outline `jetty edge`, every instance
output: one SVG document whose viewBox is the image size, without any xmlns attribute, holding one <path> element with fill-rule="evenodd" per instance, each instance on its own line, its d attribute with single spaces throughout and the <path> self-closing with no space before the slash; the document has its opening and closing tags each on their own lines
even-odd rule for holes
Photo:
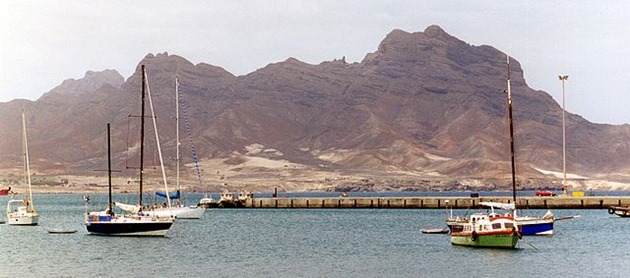
<svg viewBox="0 0 630 278">
<path fill-rule="evenodd" d="M 310 209 L 337 208 L 349 209 L 353 208 L 392 209 L 441 209 L 450 208 L 457 209 L 480 208 L 480 202 L 491 202 L 512 203 L 512 198 L 508 196 L 461 197 L 446 196 L 442 197 L 319 197 L 253 197 L 244 201 L 242 208 L 283 209 Z M 606 209 L 611 206 L 623 206 L 630 205 L 630 196 L 584 196 L 580 197 L 568 196 L 544 197 L 529 196 L 518 198 L 516 204 L 519 209 Z"/>
</svg>

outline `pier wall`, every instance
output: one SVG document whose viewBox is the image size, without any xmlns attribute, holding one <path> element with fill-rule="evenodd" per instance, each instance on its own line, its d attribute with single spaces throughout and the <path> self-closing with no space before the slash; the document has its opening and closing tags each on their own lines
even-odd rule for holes
<svg viewBox="0 0 630 278">
<path fill-rule="evenodd" d="M 290 208 L 299 209 L 313 208 L 317 209 L 328 208 L 342 208 L 346 209 L 355 208 L 409 209 L 434 209 L 447 208 L 459 209 L 478 208 L 480 202 L 493 202 L 512 203 L 512 197 L 293 197 L 259 198 L 254 197 L 245 202 L 245 208 L 260 208 L 269 209 L 273 208 L 286 209 Z M 570 196 L 542 197 L 530 196 L 532 197 L 518 197 L 516 204 L 518 208 L 527 209 L 604 209 L 610 206 L 619 206 L 630 205 L 630 196 L 590 196 L 574 197 Z"/>
</svg>

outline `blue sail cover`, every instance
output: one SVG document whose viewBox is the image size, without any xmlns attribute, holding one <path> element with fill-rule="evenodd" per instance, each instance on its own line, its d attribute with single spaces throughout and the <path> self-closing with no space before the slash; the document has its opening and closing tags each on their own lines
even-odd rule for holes
<svg viewBox="0 0 630 278">
<path fill-rule="evenodd" d="M 179 199 L 180 197 L 180 192 L 178 189 L 176 192 L 172 193 L 169 194 L 169 198 L 172 199 Z M 166 198 L 166 194 L 165 192 L 158 191 L 157 190 L 156 195 L 163 198 Z"/>
</svg>

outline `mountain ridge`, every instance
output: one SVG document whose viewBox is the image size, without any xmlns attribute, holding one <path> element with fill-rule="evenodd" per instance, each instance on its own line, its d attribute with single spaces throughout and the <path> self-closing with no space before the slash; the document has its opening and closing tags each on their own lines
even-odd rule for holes
<svg viewBox="0 0 630 278">
<path fill-rule="evenodd" d="M 342 58 L 313 65 L 291 58 L 264 67 L 243 76 L 235 76 L 222 68 L 204 63 L 194 64 L 182 57 L 165 53 L 146 55 L 139 63 L 135 72 L 122 83 L 106 82 L 90 92 L 73 89 L 71 85 L 78 82 L 97 83 L 89 80 L 93 75 L 61 85 L 34 102 L 19 102 L 26 108 L 33 131 L 33 155 L 43 172 L 85 174 L 102 164 L 104 124 L 111 121 L 117 141 L 116 160 L 129 163 L 131 136 L 126 132 L 138 126 L 128 116 L 139 112 L 140 64 L 147 66 L 152 97 L 156 108 L 162 146 L 169 154 L 174 148 L 174 79 L 179 77 L 188 121 L 187 131 L 180 131 L 192 137 L 200 163 L 215 167 L 204 171 L 228 173 L 231 180 L 256 183 L 247 177 L 256 176 L 256 182 L 278 184 L 294 189 L 336 187 L 330 181 L 332 176 L 353 176 L 353 183 L 366 177 L 382 181 L 423 179 L 460 181 L 475 180 L 502 186 L 509 175 L 509 151 L 507 147 L 505 91 L 507 72 L 506 54 L 490 46 L 473 46 L 452 36 L 435 24 L 420 32 L 411 33 L 396 29 L 386 35 L 375 52 L 366 54 L 360 63 L 348 63 Z M 515 116 L 517 169 L 522 183 L 532 186 L 546 186 L 558 182 L 558 178 L 547 173 L 561 171 L 561 108 L 546 92 L 528 88 L 520 62 L 510 57 Z M 630 162 L 630 149 L 625 143 L 630 136 L 630 125 L 603 125 L 590 123 L 578 115 L 567 113 L 568 170 L 591 179 L 612 177 L 623 182 Z M 19 141 L 10 140 L 18 134 L 16 103 L 1 103 L 0 150 L 0 168 L 16 168 Z M 248 166 L 262 158 L 269 163 L 283 161 L 287 167 Z M 252 153 L 252 145 L 261 150 Z"/>
</svg>

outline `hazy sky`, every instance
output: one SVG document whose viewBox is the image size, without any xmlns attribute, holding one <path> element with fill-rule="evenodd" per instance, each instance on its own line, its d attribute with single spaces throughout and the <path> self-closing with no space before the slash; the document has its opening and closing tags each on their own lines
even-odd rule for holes
<svg viewBox="0 0 630 278">
<path fill-rule="evenodd" d="M 348 62 L 360 62 L 367 53 L 374 52 L 383 38 L 394 28 L 416 33 L 433 24 L 439 25 L 448 33 L 474 45 L 491 45 L 509 54 L 522 63 L 527 83 L 534 89 L 546 91 L 561 103 L 562 87 L 557 75 L 567 73 L 570 77 L 566 84 L 567 110 L 581 115 L 592 122 L 617 124 L 630 122 L 630 96 L 627 91 L 630 73 L 626 64 L 630 64 L 630 26 L 628 16 L 630 1 L 468 1 L 429 0 L 417 1 L 324 0 L 302 1 L 294 0 L 254 1 L 223 0 L 185 1 L 140 0 L 128 1 L 85 1 L 59 0 L 55 1 L 1 0 L 0 5 L 0 102 L 21 98 L 35 100 L 67 78 L 82 78 L 87 70 L 117 69 L 125 78 L 130 76 L 138 63 L 146 54 L 166 52 L 181 56 L 196 64 L 202 62 L 222 67 L 235 75 L 244 75 L 264 66 L 292 57 L 313 64 L 345 56 Z"/>
</svg>

